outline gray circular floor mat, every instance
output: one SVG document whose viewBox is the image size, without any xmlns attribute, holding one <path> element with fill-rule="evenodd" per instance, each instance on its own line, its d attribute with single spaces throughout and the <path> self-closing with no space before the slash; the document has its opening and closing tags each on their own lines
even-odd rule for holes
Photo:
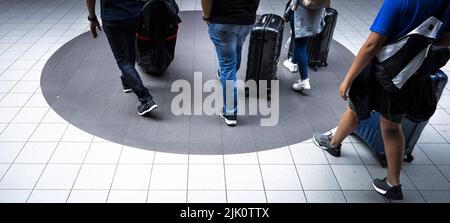
<svg viewBox="0 0 450 223">
<path fill-rule="evenodd" d="M 58 114 L 73 125 L 89 133 L 113 142 L 148 150 L 187 154 L 229 154 L 251 152 L 283 147 L 310 139 L 315 131 L 324 132 L 335 127 L 346 106 L 345 102 L 338 96 L 338 87 L 354 57 L 352 53 L 337 42 L 333 41 L 329 58 L 329 66 L 320 69 L 316 72 L 310 71 L 312 90 L 301 93 L 293 92 L 289 87 L 300 76 L 287 72 L 282 66 L 282 61 L 287 58 L 284 46 L 278 69 L 278 78 L 280 82 L 280 119 L 278 125 L 270 127 L 260 127 L 260 116 L 243 116 L 238 118 L 238 127 L 227 127 L 219 116 L 176 116 L 172 114 L 170 106 L 172 99 L 178 94 L 170 92 L 171 83 L 181 78 L 192 83 L 195 71 L 203 72 L 203 81 L 216 78 L 215 51 L 207 32 L 207 28 L 201 17 L 201 12 L 181 12 L 182 21 L 177 42 L 175 59 L 165 74 L 157 76 L 151 76 L 140 71 L 144 85 L 148 87 L 160 107 L 148 117 L 137 116 L 136 109 L 138 104 L 135 95 L 122 93 L 119 70 L 116 65 L 104 33 L 100 33 L 98 39 L 93 39 L 89 33 L 84 33 L 61 47 L 48 61 L 44 68 L 41 79 L 41 88 L 47 102 Z M 244 48 L 242 65 L 239 74 L 240 79 L 244 79 L 245 75 L 248 44 L 248 38 Z M 284 40 L 289 36 L 289 27 L 285 26 Z"/>
</svg>

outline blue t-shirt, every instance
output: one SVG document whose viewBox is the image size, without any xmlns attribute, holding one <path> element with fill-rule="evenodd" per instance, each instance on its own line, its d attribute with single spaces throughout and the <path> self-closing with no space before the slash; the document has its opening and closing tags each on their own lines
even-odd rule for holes
<svg viewBox="0 0 450 223">
<path fill-rule="evenodd" d="M 387 37 L 387 41 L 388 43 L 396 40 L 412 31 L 431 16 L 434 16 L 449 0 L 385 0 L 375 20 L 370 29 L 372 31 Z M 441 32 L 450 32 L 450 6 L 448 3 L 444 19 L 444 25 Z"/>
<path fill-rule="evenodd" d="M 100 7 L 101 5 L 101 16 L 102 20 L 106 21 L 119 20 L 134 18 L 138 18 L 140 11 L 139 1 L 137 0 L 101 0 Z"/>
</svg>

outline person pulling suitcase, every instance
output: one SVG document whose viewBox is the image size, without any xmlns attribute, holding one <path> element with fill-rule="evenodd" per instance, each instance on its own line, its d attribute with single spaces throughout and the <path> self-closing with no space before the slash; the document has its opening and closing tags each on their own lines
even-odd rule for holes
<svg viewBox="0 0 450 223">
<path fill-rule="evenodd" d="M 348 106 L 342 117 L 334 134 L 315 133 L 313 137 L 315 144 L 335 157 L 341 157 L 341 143 L 354 129 L 360 121 L 364 120 L 366 114 L 373 110 L 381 114 L 380 125 L 387 161 L 388 170 L 386 178 L 373 180 L 373 186 L 376 191 L 389 199 L 398 200 L 403 200 L 400 177 L 405 145 L 405 140 L 401 124 L 407 115 L 405 108 L 396 103 L 392 92 L 388 91 L 386 82 L 382 83 L 379 78 L 380 72 L 373 72 L 373 67 L 384 66 L 382 61 L 388 61 L 393 62 L 395 68 L 403 69 L 401 73 L 394 73 L 398 78 L 397 87 L 404 83 L 402 78 L 407 77 L 410 71 L 422 63 L 418 60 L 404 61 L 405 56 L 396 57 L 407 51 L 407 57 L 413 56 L 419 58 L 423 54 L 415 54 L 415 47 L 424 43 L 429 43 L 424 36 L 417 38 L 413 45 L 402 40 L 410 35 L 422 35 L 422 32 L 430 32 L 436 37 L 430 42 L 436 45 L 450 47 L 450 5 L 448 0 L 385 0 L 374 22 L 370 28 L 371 32 L 368 38 L 361 48 L 340 87 L 339 94 L 344 100 L 348 100 Z M 403 44 L 404 45 L 393 50 L 393 44 Z M 408 97 L 402 100 L 417 100 L 417 97 Z M 398 59 L 398 61 L 390 61 L 389 57 Z M 409 47 L 412 51 L 402 50 Z M 420 75 L 415 70 L 412 74 Z M 442 19 L 443 24 L 439 21 L 438 17 Z M 390 45 L 388 49 L 383 46 Z M 442 16 L 435 17 L 438 13 Z M 426 83 L 418 83 L 419 86 Z M 413 66 L 403 66 L 407 64 Z"/>
<path fill-rule="evenodd" d="M 293 57 L 284 61 L 282 65 L 292 73 L 299 71 L 300 75 L 300 79 L 295 82 L 292 86 L 292 90 L 299 91 L 312 89 L 311 88 L 308 72 L 308 53 L 307 51 L 309 38 L 319 33 L 323 30 L 324 26 L 325 12 L 326 14 L 325 8 L 330 5 L 330 0 L 291 0 L 288 6 L 284 18 L 290 22 L 292 36 L 291 39 L 294 43 Z"/>
</svg>

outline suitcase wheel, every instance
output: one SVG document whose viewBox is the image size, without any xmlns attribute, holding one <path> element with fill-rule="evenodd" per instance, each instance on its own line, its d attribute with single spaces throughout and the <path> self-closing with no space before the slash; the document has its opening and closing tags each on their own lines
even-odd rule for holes
<svg viewBox="0 0 450 223">
<path fill-rule="evenodd" d="M 414 160 L 414 156 L 410 154 L 407 154 L 404 160 L 409 163 L 410 163 Z"/>
<path fill-rule="evenodd" d="M 318 70 L 318 66 L 314 66 L 313 69 L 313 70 L 317 72 Z"/>
</svg>

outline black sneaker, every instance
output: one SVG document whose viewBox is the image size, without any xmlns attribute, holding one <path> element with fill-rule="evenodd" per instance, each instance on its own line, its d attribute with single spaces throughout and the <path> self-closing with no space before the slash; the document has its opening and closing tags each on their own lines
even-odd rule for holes
<svg viewBox="0 0 450 223">
<path fill-rule="evenodd" d="M 373 186 L 376 191 L 382 195 L 389 199 L 396 200 L 403 200 L 403 195 L 401 187 L 401 185 L 395 186 L 389 186 L 387 182 L 386 178 L 382 179 L 375 179 L 373 182 Z"/>
<path fill-rule="evenodd" d="M 237 115 L 225 115 L 222 113 L 220 113 L 220 116 L 224 119 L 226 124 L 229 126 L 235 126 L 237 123 Z"/>
<path fill-rule="evenodd" d="M 132 92 L 132 89 L 130 88 L 126 88 L 124 85 L 123 90 L 124 93 L 128 93 Z"/>
<path fill-rule="evenodd" d="M 313 140 L 316 145 L 324 150 L 325 150 L 333 156 L 336 157 L 340 157 L 341 155 L 341 144 L 335 147 L 334 148 L 331 144 L 332 133 L 328 134 L 316 133 L 313 136 Z"/>
<path fill-rule="evenodd" d="M 124 76 L 121 76 L 122 83 L 123 89 L 123 91 L 124 93 L 128 93 L 132 92 L 132 88 L 127 85 L 129 84 L 127 84 Z"/>
<path fill-rule="evenodd" d="M 144 103 L 139 106 L 138 107 L 138 114 L 141 116 L 143 116 L 158 107 L 158 105 L 152 100 L 150 100 L 146 103 Z"/>
</svg>

